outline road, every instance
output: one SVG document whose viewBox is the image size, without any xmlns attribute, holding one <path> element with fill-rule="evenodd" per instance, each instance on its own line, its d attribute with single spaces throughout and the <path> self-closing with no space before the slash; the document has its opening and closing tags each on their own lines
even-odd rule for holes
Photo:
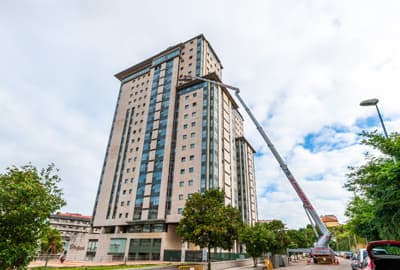
<svg viewBox="0 0 400 270">
<path fill-rule="evenodd" d="M 326 265 L 308 264 L 304 261 L 301 261 L 297 263 L 292 263 L 289 265 L 291 266 L 278 268 L 278 269 L 285 270 L 351 270 L 350 262 L 352 262 L 350 260 L 339 258 L 339 265 Z"/>
</svg>

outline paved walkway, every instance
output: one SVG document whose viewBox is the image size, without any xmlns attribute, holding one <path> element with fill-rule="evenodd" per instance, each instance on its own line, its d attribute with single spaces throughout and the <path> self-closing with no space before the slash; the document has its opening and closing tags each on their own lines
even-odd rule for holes
<svg viewBox="0 0 400 270">
<path fill-rule="evenodd" d="M 91 266 L 110 265 L 110 266 L 114 265 L 119 266 L 117 265 L 122 265 L 125 263 L 121 262 L 103 262 L 81 261 L 64 261 L 64 263 L 62 263 L 58 260 L 49 260 L 48 265 L 50 267 L 68 267 L 87 266 Z M 126 263 L 128 264 L 126 265 L 135 265 L 135 266 L 139 265 L 143 265 L 145 267 L 141 268 L 137 268 L 137 267 L 131 269 L 139 270 L 142 269 L 155 269 L 153 268 L 161 269 L 167 267 L 171 267 L 171 263 L 166 263 L 158 261 L 130 261 Z M 43 261 L 34 261 L 29 264 L 28 268 L 35 267 L 44 266 L 45 262 Z M 154 266 L 147 266 L 145 265 L 150 265 L 151 264 Z M 131 268 L 128 268 L 124 270 L 127 270 Z"/>
</svg>

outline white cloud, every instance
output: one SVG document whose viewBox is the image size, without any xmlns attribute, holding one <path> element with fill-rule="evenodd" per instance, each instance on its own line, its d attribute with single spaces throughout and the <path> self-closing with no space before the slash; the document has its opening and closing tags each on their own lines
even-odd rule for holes
<svg viewBox="0 0 400 270">
<path fill-rule="evenodd" d="M 320 214 L 335 214 L 343 221 L 345 204 L 350 195 L 342 188 L 348 165 L 357 164 L 361 161 L 364 148 L 357 144 L 357 134 L 360 130 L 355 123 L 369 117 L 376 117 L 376 109 L 357 106 L 362 99 L 377 97 L 389 131 L 395 131 L 400 129 L 399 97 L 400 41 L 398 12 L 400 5 L 399 1 L 387 1 L 383 4 L 377 1 L 255 1 L 251 4 L 241 1 L 169 1 L 157 3 L 149 2 L 118 1 L 111 4 L 107 1 L 41 1 L 40 5 L 30 1 L 15 3 L 11 1 L 0 4 L 0 33 L 3 38 L 0 44 L 1 73 L 0 88 L 0 168 L 30 161 L 41 167 L 54 160 L 61 171 L 68 206 L 64 210 L 91 214 L 106 146 L 119 85 L 112 75 L 166 48 L 204 32 L 223 63 L 223 78 L 226 83 L 239 86 L 243 97 L 248 103 Z M 260 218 L 281 218 L 291 227 L 304 226 L 307 221 L 300 202 L 253 125 L 246 116 L 245 133 L 256 149 L 264 155 L 256 159 Z M 303 147 L 305 136 L 314 134 L 315 149 L 311 152 Z M 267 185 L 274 185 L 277 192 L 264 192 Z"/>
</svg>

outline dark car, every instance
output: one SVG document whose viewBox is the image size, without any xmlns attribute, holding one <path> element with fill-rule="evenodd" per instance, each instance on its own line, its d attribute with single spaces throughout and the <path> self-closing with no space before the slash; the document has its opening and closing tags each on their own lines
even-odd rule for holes
<svg viewBox="0 0 400 270">
<path fill-rule="evenodd" d="M 390 240 L 382 240 L 378 241 L 373 241 L 368 244 L 367 249 L 368 256 L 364 258 L 360 265 L 360 270 L 396 270 L 400 269 L 400 241 Z"/>
<path fill-rule="evenodd" d="M 351 252 L 345 252 L 344 254 L 344 258 L 349 259 L 351 259 L 353 257 L 353 253 Z"/>
</svg>

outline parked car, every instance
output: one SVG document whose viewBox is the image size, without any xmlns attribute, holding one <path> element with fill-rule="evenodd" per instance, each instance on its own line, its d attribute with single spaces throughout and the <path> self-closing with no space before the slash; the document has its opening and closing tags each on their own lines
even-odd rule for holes
<svg viewBox="0 0 400 270">
<path fill-rule="evenodd" d="M 361 268 L 361 261 L 362 263 L 367 256 L 368 256 L 367 250 L 365 249 L 359 249 L 357 253 L 353 256 L 351 264 L 352 270 L 357 270 Z"/>
<path fill-rule="evenodd" d="M 367 251 L 368 255 L 360 262 L 360 270 L 395 270 L 400 269 L 400 241 L 388 240 L 382 240 L 370 242 L 367 246 Z"/>
<path fill-rule="evenodd" d="M 353 253 L 351 252 L 345 252 L 344 254 L 344 258 L 349 259 L 351 259 L 353 257 Z"/>
</svg>

